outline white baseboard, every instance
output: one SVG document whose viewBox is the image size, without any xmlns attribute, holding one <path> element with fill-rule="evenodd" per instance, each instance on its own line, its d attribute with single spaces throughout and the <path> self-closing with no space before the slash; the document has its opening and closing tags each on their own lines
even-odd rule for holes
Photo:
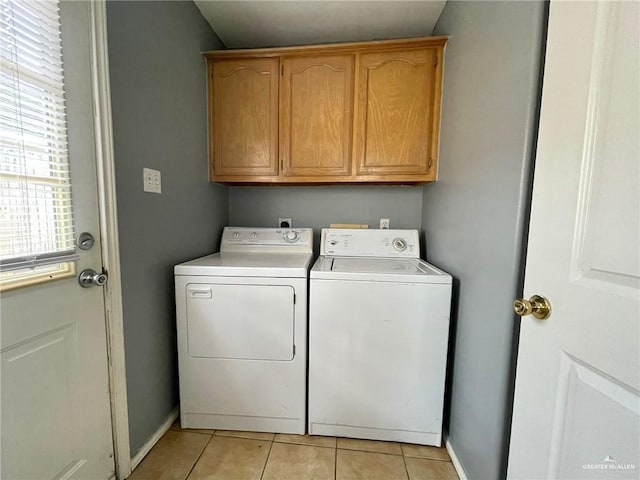
<svg viewBox="0 0 640 480">
<path fill-rule="evenodd" d="M 451 459 L 453 465 L 460 480 L 468 480 L 466 473 L 453 448 L 448 438 L 445 439 L 445 445 Z"/>
<path fill-rule="evenodd" d="M 165 420 L 156 431 L 134 456 L 131 460 L 131 467 L 132 471 L 136 468 L 153 447 L 170 428 L 179 415 L 179 407 L 175 407 L 166 418 Z"/>
</svg>

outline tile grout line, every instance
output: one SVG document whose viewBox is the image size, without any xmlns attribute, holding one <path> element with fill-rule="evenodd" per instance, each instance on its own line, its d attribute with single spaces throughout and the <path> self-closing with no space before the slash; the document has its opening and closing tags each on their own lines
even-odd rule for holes
<svg viewBox="0 0 640 480">
<path fill-rule="evenodd" d="M 408 469 L 408 466 L 406 460 L 406 458 L 404 454 L 404 450 L 401 452 L 403 452 L 402 457 L 405 468 L 405 470 L 407 477 L 408 480 L 412 480 L 411 479 Z"/>
<path fill-rule="evenodd" d="M 354 449 L 344 448 L 338 448 L 340 447 L 336 448 L 339 450 L 348 451 L 352 451 L 364 453 L 372 453 L 385 455 L 396 456 L 404 456 L 401 452 L 400 454 L 394 453 L 384 452 L 369 450 Z"/>
<path fill-rule="evenodd" d="M 202 450 L 196 459 L 194 463 L 188 472 L 184 479 L 184 480 L 188 480 L 191 474 L 195 468 L 204 453 L 206 449 L 213 439 L 215 435 L 211 434 L 210 437 L 209 441 L 205 444 Z"/>
<path fill-rule="evenodd" d="M 276 434 L 267 432 L 253 432 L 259 434 L 271 435 L 273 437 L 269 439 L 256 437 L 246 434 L 245 435 L 237 434 L 220 433 L 216 429 L 214 435 L 218 437 L 237 438 L 249 439 L 250 440 L 269 441 L 274 442 Z M 280 443 L 282 442 L 277 442 Z"/>
<path fill-rule="evenodd" d="M 306 443 L 285 442 L 279 441 L 275 441 L 272 443 L 275 443 L 287 445 L 308 446 L 313 447 L 335 449 L 336 447 L 324 445 L 318 445 Z"/>
<path fill-rule="evenodd" d="M 212 437 L 216 434 L 212 433 L 206 433 L 199 431 L 191 431 L 187 429 L 182 429 L 178 430 L 173 430 L 176 431 L 184 433 L 190 433 L 200 435 L 208 435 Z"/>
<path fill-rule="evenodd" d="M 425 457 L 417 457 L 409 455 L 403 455 L 403 457 L 410 458 L 425 460 L 433 461 L 437 461 L 451 463 L 451 460 L 437 458 Z"/>
<path fill-rule="evenodd" d="M 270 443 L 270 446 L 269 451 L 264 464 L 262 472 L 260 478 L 260 480 L 262 480 L 264 476 L 265 470 L 266 472 L 266 467 L 268 463 L 272 449 L 273 445 L 276 442 L 272 440 Z M 275 435 L 274 438 L 275 440 Z"/>
</svg>

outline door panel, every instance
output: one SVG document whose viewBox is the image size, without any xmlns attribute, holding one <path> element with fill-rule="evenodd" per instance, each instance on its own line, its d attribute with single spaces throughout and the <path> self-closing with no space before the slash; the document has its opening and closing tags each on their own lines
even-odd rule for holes
<svg viewBox="0 0 640 480">
<path fill-rule="evenodd" d="M 601 475 L 601 469 L 598 465 L 604 464 L 606 468 L 613 467 L 612 472 L 627 465 L 632 465 L 640 448 L 637 424 L 640 407 L 640 396 L 626 385 L 587 365 L 565 353 L 561 359 L 558 387 L 558 401 L 554 415 L 549 471 L 553 478 L 572 479 L 582 479 L 586 477 Z M 616 472 L 614 478 L 620 478 L 620 473 Z M 628 463 L 617 463 L 625 458 Z M 611 452 L 603 457 L 602 452 Z M 588 462 L 584 459 L 595 459 Z"/>
<path fill-rule="evenodd" d="M 3 441 L 3 470 L 10 472 L 20 472 L 21 478 L 51 478 L 51 472 L 66 473 L 83 461 L 73 447 L 78 444 L 78 432 L 73 421 L 75 408 L 73 390 L 77 388 L 76 359 L 72 356 L 77 347 L 77 335 L 71 324 L 54 331 L 2 351 L 2 372 L 3 384 L 14 387 L 3 395 L 3 411 L 12 413 L 3 417 L 3 431 L 13 433 Z M 24 451 L 38 452 L 39 462 L 24 462 Z M 32 428 L 24 428 L 23 422 L 26 418 L 39 427 L 36 435 Z M 60 441 L 61 437 L 72 437 L 74 441 Z"/>
<path fill-rule="evenodd" d="M 359 55 L 357 78 L 357 113 L 356 158 L 358 174 L 427 174 L 429 167 L 429 162 L 434 133 L 434 106 L 436 49 L 424 49 L 414 51 L 371 53 Z"/>
<path fill-rule="evenodd" d="M 612 6 L 608 11 L 600 10 L 598 29 L 595 34 L 590 80 L 589 102 L 586 113 L 585 147 L 578 196 L 578 210 L 576 240 L 572 261 L 572 275 L 576 281 L 584 281 L 585 285 L 599 283 L 602 287 L 634 295 L 640 274 L 640 252 L 636 241 L 640 230 L 640 215 L 634 215 L 628 207 L 640 204 L 640 190 L 637 185 L 640 174 L 640 147 L 637 141 L 640 123 L 637 107 L 640 103 L 640 77 L 636 48 L 629 48 L 624 39 L 638 38 L 638 12 L 627 11 L 638 8 L 631 6 Z"/>
<path fill-rule="evenodd" d="M 336 56 L 289 58 L 283 59 L 283 75 L 281 83 L 280 102 L 281 106 L 280 153 L 283 160 L 284 174 L 292 176 L 310 176 L 349 175 L 351 170 L 353 90 L 353 55 L 340 55 Z"/>
<path fill-rule="evenodd" d="M 525 317 L 521 322 L 508 478 L 637 478 L 640 459 L 640 285 L 639 264 L 640 238 L 640 198 L 638 190 L 640 147 L 639 108 L 640 62 L 637 47 L 640 42 L 640 10 L 637 2 L 551 2 L 549 28 L 525 278 L 525 296 L 539 294 L 548 297 L 553 310 L 546 321 Z"/>
<path fill-rule="evenodd" d="M 279 61 L 276 57 L 266 59 L 223 60 L 210 63 L 209 86 L 212 90 L 210 110 L 210 126 L 213 130 L 211 150 L 213 157 L 213 174 L 218 175 L 278 175 L 278 77 Z"/>
<path fill-rule="evenodd" d="M 114 468 L 103 290 L 97 287 L 88 289 L 80 287 L 75 276 L 2 293 L 1 305 L 2 331 L 0 357 L 2 363 L 1 394 L 1 479 L 106 479 L 115 476 Z M 62 2 L 60 6 L 68 133 L 75 229 L 77 234 L 84 231 L 92 233 L 97 242 L 91 250 L 79 250 L 75 274 L 86 268 L 101 269 L 100 221 L 97 190 L 90 47 L 91 27 L 90 2 Z"/>
</svg>

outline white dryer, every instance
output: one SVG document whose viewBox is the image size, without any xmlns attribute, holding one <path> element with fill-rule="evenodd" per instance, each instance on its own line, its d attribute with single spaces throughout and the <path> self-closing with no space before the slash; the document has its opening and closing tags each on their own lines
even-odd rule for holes
<svg viewBox="0 0 640 480">
<path fill-rule="evenodd" d="M 307 295 L 308 273 L 312 260 L 312 229 L 279 229 L 226 227 L 222 236 L 220 252 L 175 266 L 181 424 L 185 428 L 228 429 L 301 434 L 305 432 L 307 345 Z"/>
<path fill-rule="evenodd" d="M 309 434 L 394 441 L 441 446 L 442 437 L 443 402 L 448 341 L 452 276 L 420 259 L 419 236 L 417 230 L 356 230 L 322 229 L 321 254 L 310 273 L 309 370 Z"/>
</svg>

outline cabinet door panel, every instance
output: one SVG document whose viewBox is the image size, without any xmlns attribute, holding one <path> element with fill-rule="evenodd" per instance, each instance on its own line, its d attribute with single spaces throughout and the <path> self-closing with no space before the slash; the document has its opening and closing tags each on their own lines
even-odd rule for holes
<svg viewBox="0 0 640 480">
<path fill-rule="evenodd" d="M 336 55 L 334 56 L 311 56 L 284 58 L 280 97 L 281 118 L 280 123 L 280 152 L 283 163 L 283 172 L 285 176 L 316 176 L 349 175 L 351 171 L 353 90 L 353 55 Z"/>
<path fill-rule="evenodd" d="M 262 59 L 225 60 L 212 62 L 210 66 L 210 84 L 212 103 L 210 107 L 210 127 L 213 132 L 211 143 L 212 161 L 212 177 L 228 175 L 278 175 L 278 72 L 279 60 L 275 58 Z"/>
<path fill-rule="evenodd" d="M 358 67 L 357 88 L 356 157 L 358 175 L 405 175 L 410 174 L 427 175 L 435 160 L 432 144 L 440 109 L 435 104 L 441 100 L 435 96 L 440 93 L 436 86 L 437 49 L 429 49 L 394 52 L 364 53 L 360 55 Z"/>
</svg>

